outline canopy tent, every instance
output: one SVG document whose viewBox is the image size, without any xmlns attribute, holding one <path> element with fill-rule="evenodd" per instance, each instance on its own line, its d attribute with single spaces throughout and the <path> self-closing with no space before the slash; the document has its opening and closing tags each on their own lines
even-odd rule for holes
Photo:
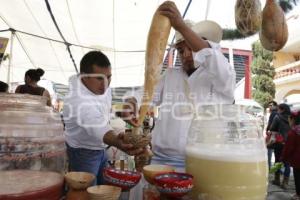
<svg viewBox="0 0 300 200">
<path fill-rule="evenodd" d="M 58 26 L 63 36 L 68 43 L 85 46 L 83 47 L 71 45 L 70 49 L 76 65 L 79 69 L 80 58 L 87 52 L 94 48 L 104 51 L 110 59 L 112 64 L 113 72 L 112 86 L 135 86 L 143 84 L 144 65 L 144 59 L 147 34 L 150 26 L 152 16 L 156 9 L 163 1 L 135 0 L 50 0 L 49 3 Z M 74 66 L 62 38 L 56 28 L 47 9 L 46 1 L 40 0 L 0 0 L 0 30 L 12 28 L 16 30 L 13 43 L 9 81 L 14 82 L 22 81 L 26 70 L 30 68 L 42 67 L 46 72 L 44 78 L 60 83 L 67 84 L 68 77 L 76 73 Z M 219 7 L 219 1 L 213 0 L 193 0 L 189 8 L 186 18 L 199 21 L 205 18 L 212 19 L 211 14 L 215 8 Z M 226 26 L 230 27 L 234 26 L 233 12 L 228 12 L 225 19 L 224 16 L 214 19 L 224 27 Z M 6 81 L 7 77 L 9 62 L 7 60 L 2 63 L 0 70 L 0 80 Z M 175 1 L 182 14 L 190 1 L 190 0 L 177 0 Z M 233 11 L 234 5 L 234 1 L 230 0 L 225 0 L 221 9 Z M 11 31 L 0 32 L 0 37 L 6 37 L 11 38 Z M 61 42 L 56 42 L 26 34 L 24 33 L 28 33 L 56 40 Z M 11 41 L 10 39 L 6 53 L 10 53 Z M 168 41 L 171 42 L 174 32 L 173 30 Z"/>
<path fill-rule="evenodd" d="M 42 67 L 46 72 L 44 78 L 58 83 L 67 84 L 68 79 L 71 75 L 76 74 L 74 62 L 78 69 L 80 60 L 85 53 L 93 49 L 102 50 L 111 60 L 113 72 L 112 87 L 127 86 L 139 86 L 143 84 L 143 81 L 146 40 L 152 17 L 156 9 L 164 0 L 151 1 L 145 0 L 49 0 L 52 12 L 62 35 L 58 31 L 50 15 L 46 5 L 47 0 L 0 0 L 0 31 L 11 28 L 16 30 L 14 39 L 9 41 L 6 53 L 10 54 L 11 46 L 12 50 L 10 57 L 10 72 L 9 69 L 9 58 L 1 63 L 0 72 L 0 80 L 7 81 L 9 72 L 9 82 L 18 82 L 23 80 L 25 71 L 30 68 Z M 182 14 L 190 2 L 190 5 L 185 17 L 194 21 L 200 21 L 206 19 L 214 20 L 220 24 L 223 28 L 234 28 L 234 8 L 235 0 L 174 0 Z M 234 42 L 239 45 L 246 44 L 249 50 L 251 42 L 247 40 L 243 40 Z M 4 37 L 11 38 L 11 31 L 0 32 L 0 37 Z M 70 50 L 74 63 L 70 57 L 66 44 L 70 44 Z M 174 35 L 173 29 L 169 38 L 170 44 Z M 235 47 L 230 41 L 223 44 Z M 252 42 L 257 36 L 251 38 Z M 262 5 L 264 5 L 265 0 L 262 0 Z"/>
</svg>

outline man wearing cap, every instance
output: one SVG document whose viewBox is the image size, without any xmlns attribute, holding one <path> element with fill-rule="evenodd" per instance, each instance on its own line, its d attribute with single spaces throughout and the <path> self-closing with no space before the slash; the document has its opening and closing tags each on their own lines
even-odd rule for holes
<svg viewBox="0 0 300 200">
<path fill-rule="evenodd" d="M 212 21 L 203 21 L 195 24 L 190 21 L 184 21 L 179 12 L 176 6 L 173 2 L 167 1 L 159 7 L 160 13 L 170 19 L 172 27 L 176 30 L 176 39 L 175 46 L 181 60 L 182 68 L 170 68 L 167 70 L 157 86 L 153 101 L 154 104 L 160 106 L 160 111 L 159 116 L 152 134 L 152 144 L 154 155 L 152 158 L 152 164 L 165 164 L 173 166 L 179 171 L 185 171 L 185 151 L 186 141 L 191 121 L 193 117 L 192 110 L 196 106 L 207 104 L 232 104 L 234 101 L 235 75 L 235 71 L 221 51 L 219 43 L 222 38 L 222 29 L 218 24 Z"/>
</svg>

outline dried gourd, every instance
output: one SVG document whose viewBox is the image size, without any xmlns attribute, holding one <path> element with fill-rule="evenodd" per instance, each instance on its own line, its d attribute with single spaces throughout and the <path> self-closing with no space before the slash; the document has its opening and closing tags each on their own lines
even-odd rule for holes
<svg viewBox="0 0 300 200">
<path fill-rule="evenodd" d="M 235 6 L 235 21 L 237 28 L 241 34 L 245 36 L 249 36 L 254 34 L 259 31 L 259 30 L 261 26 L 261 5 L 260 0 L 237 0 Z"/>
<path fill-rule="evenodd" d="M 138 120 L 138 124 L 141 125 L 145 117 L 148 110 L 153 97 L 154 89 L 159 80 L 162 67 L 163 59 L 171 27 L 170 20 L 166 17 L 162 15 L 157 11 L 156 11 L 153 17 L 151 26 L 148 35 L 146 52 L 145 63 L 145 71 L 144 90 L 144 94 L 142 99 L 142 103 L 140 108 L 140 112 Z"/>
<path fill-rule="evenodd" d="M 277 51 L 281 49 L 286 43 L 288 38 L 288 30 L 284 13 L 279 5 L 273 0 L 267 0 L 262 15 L 262 25 L 261 30 L 259 35 L 262 46 L 266 49 L 272 51 Z"/>
</svg>

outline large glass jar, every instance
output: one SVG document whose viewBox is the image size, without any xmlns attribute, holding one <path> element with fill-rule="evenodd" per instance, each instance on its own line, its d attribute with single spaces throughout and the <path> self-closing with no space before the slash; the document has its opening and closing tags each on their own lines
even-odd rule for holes
<svg viewBox="0 0 300 200">
<path fill-rule="evenodd" d="M 187 156 L 186 161 L 187 172 L 192 174 L 194 177 L 193 199 L 210 200 L 239 200 L 243 199 L 260 200 L 265 199 L 267 191 L 267 178 L 268 174 L 267 165 L 266 150 L 261 128 L 258 120 L 251 115 L 246 113 L 246 107 L 235 105 L 210 105 L 208 106 L 201 106 L 196 112 L 189 131 L 188 139 L 186 149 Z"/>
<path fill-rule="evenodd" d="M 65 146 L 63 132 L 63 126 L 59 114 L 52 112 L 52 109 L 46 105 L 46 98 L 38 96 L 15 94 L 0 94 L 0 199 L 46 199 L 59 199 L 62 193 L 63 183 L 63 178 L 62 173 L 65 167 Z"/>
</svg>

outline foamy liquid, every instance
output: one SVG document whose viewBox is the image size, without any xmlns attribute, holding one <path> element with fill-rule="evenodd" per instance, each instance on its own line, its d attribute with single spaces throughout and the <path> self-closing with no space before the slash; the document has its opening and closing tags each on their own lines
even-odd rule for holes
<svg viewBox="0 0 300 200">
<path fill-rule="evenodd" d="M 199 145 L 189 146 L 186 149 L 187 156 L 186 163 L 187 172 L 192 174 L 194 178 L 193 199 L 210 200 L 260 200 L 265 199 L 267 188 L 267 174 L 268 174 L 265 150 L 262 148 L 257 148 L 249 149 L 245 148 L 240 145 L 225 145 L 221 146 Z"/>
<path fill-rule="evenodd" d="M 250 147 L 245 145 L 237 144 L 223 144 L 219 145 L 205 144 L 196 144 L 194 145 L 188 145 L 186 148 L 186 155 L 189 156 L 201 159 L 217 160 L 221 161 L 240 162 L 256 162 L 267 161 L 266 150 L 266 149 L 263 145 L 257 144 L 258 145 L 253 145 Z"/>
</svg>

